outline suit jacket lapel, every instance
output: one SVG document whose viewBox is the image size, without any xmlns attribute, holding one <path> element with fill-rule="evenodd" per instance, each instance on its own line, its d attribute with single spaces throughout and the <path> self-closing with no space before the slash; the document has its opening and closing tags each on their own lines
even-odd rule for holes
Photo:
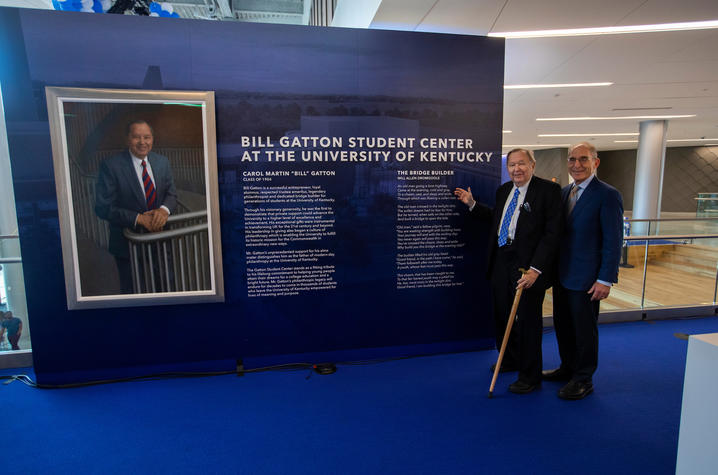
<svg viewBox="0 0 718 475">
<path fill-rule="evenodd" d="M 595 193 L 595 189 L 598 185 L 597 183 L 598 179 L 594 176 L 591 181 L 581 194 L 571 214 L 570 218 L 577 216 L 587 205 L 592 199 Z"/>
<path fill-rule="evenodd" d="M 127 150 L 124 155 L 126 159 L 125 159 L 126 166 L 123 167 L 123 172 L 127 185 L 127 189 L 131 191 L 133 197 L 136 201 L 139 209 L 147 210 L 147 207 L 143 189 L 139 181 L 130 155 Z"/>
<path fill-rule="evenodd" d="M 521 228 L 521 224 L 527 215 L 530 211 L 527 211 L 527 206 L 529 210 L 533 207 L 532 203 L 535 204 L 535 199 L 537 192 L 537 179 L 532 178 L 527 188 L 522 207 L 519 208 L 519 214 L 516 226 L 517 233 L 520 228 Z"/>
</svg>

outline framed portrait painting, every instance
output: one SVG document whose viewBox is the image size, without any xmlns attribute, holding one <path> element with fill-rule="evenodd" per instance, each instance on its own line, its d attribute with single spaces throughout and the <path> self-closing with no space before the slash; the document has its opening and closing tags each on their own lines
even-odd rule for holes
<svg viewBox="0 0 718 475">
<path fill-rule="evenodd" d="M 214 92 L 129 90 L 46 87 L 68 308 L 73 309 L 224 301 L 219 220 Z"/>
</svg>

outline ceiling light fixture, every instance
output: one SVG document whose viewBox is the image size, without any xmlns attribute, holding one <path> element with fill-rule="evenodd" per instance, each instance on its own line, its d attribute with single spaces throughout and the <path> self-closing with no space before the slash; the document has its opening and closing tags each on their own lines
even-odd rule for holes
<svg viewBox="0 0 718 475">
<path fill-rule="evenodd" d="M 596 82 L 592 83 L 564 83 L 542 84 L 526 84 L 504 85 L 504 89 L 521 89 L 544 88 L 557 88 L 580 87 L 593 87 L 610 86 L 614 84 L 613 82 Z"/>
<path fill-rule="evenodd" d="M 690 115 L 655 115 L 633 116 L 618 116 L 614 117 L 606 116 L 589 117 L 591 116 L 581 117 L 563 117 L 541 118 L 537 118 L 536 121 L 573 121 L 596 120 L 648 120 L 655 119 L 657 120 L 666 119 L 689 118 L 696 117 L 695 113 Z"/>
<path fill-rule="evenodd" d="M 718 139 L 718 138 L 693 138 L 691 139 L 668 139 L 665 141 L 670 142 L 685 142 L 706 141 L 717 141 Z M 639 141 L 637 140 L 616 140 L 613 142 L 618 143 L 636 143 Z"/>
<path fill-rule="evenodd" d="M 636 136 L 640 134 L 637 132 L 633 133 L 579 133 L 557 134 L 539 134 L 538 137 L 587 137 L 610 136 Z"/>
<path fill-rule="evenodd" d="M 546 147 L 567 147 L 571 145 L 569 144 L 516 144 L 512 145 L 503 145 L 502 148 L 525 148 Z"/>
<path fill-rule="evenodd" d="M 487 33 L 489 37 L 501 37 L 509 39 L 552 37 L 584 36 L 658 32 L 712 29 L 718 28 L 718 20 L 710 20 L 706 21 L 686 22 L 640 25 L 617 26 L 584 28 L 543 30 Z"/>
<path fill-rule="evenodd" d="M 650 110 L 670 110 L 674 108 L 670 106 L 666 107 L 642 107 L 620 108 L 613 108 L 610 110 L 615 111 L 629 111 Z"/>
<path fill-rule="evenodd" d="M 502 133 L 512 133 L 512 131 L 510 130 L 502 130 Z"/>
</svg>

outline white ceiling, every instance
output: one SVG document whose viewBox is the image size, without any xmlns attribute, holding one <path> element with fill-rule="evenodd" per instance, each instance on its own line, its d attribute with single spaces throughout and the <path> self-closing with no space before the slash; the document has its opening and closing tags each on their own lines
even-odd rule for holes
<svg viewBox="0 0 718 475">
<path fill-rule="evenodd" d="M 618 120 L 551 122 L 536 122 L 537 117 L 697 114 L 694 118 L 670 119 L 667 139 L 715 138 L 715 141 L 668 142 L 668 146 L 718 144 L 718 29 L 709 30 L 596 36 L 506 40 L 505 84 L 585 82 L 615 82 L 610 87 L 513 90 L 505 91 L 504 128 L 513 132 L 504 136 L 504 145 L 564 144 L 591 139 L 601 150 L 636 148 L 636 143 L 616 143 L 615 140 L 636 140 L 636 137 L 604 137 L 591 135 L 601 133 L 638 133 L 638 120 Z M 359 0 L 338 0 L 333 26 L 344 26 L 483 35 L 494 32 L 668 23 L 685 21 L 718 20 L 718 0 Z M 310 0 L 221 0 L 226 5 L 265 15 L 280 13 L 277 6 L 292 3 L 302 4 L 307 11 Z M 50 0 L 0 0 L 0 5 L 53 8 Z M 171 3 L 177 5 L 195 3 L 219 4 L 217 0 L 186 0 Z M 556 138 L 537 135 L 560 133 L 584 134 L 580 137 Z"/>
<path fill-rule="evenodd" d="M 716 141 L 668 142 L 669 147 L 718 143 L 718 29 L 710 30 L 534 39 L 506 39 L 505 84 L 585 82 L 615 82 L 613 86 L 592 88 L 509 90 L 505 92 L 504 128 L 513 132 L 504 136 L 504 145 L 555 144 L 569 143 L 589 139 L 601 149 L 637 148 L 635 143 L 616 143 L 615 140 L 631 140 L 637 137 L 592 137 L 597 133 L 638 132 L 638 120 L 617 120 L 562 122 L 536 122 L 536 117 L 696 114 L 696 118 L 670 119 L 667 139 L 716 138 Z M 421 31 L 485 35 L 494 32 L 668 23 L 718 19 L 718 1 L 714 0 L 444 0 L 382 0 L 369 27 Z M 577 133 L 586 136 L 565 138 L 539 138 L 538 134 Z"/>
</svg>

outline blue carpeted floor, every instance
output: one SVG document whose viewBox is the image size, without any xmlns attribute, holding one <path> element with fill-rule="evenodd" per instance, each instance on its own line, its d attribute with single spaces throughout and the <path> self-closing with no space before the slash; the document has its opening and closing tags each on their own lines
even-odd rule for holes
<svg viewBox="0 0 718 475">
<path fill-rule="evenodd" d="M 601 349 L 599 370 L 594 378 L 596 392 L 583 401 L 562 401 L 555 396 L 560 383 L 544 383 L 542 390 L 522 397 L 506 391 L 515 374 L 501 375 L 493 399 L 486 398 L 496 352 L 454 354 L 358 366 L 341 366 L 334 375 L 306 378 L 307 372 L 271 372 L 236 376 L 126 383 L 65 390 L 38 390 L 16 382 L 0 388 L 2 407 L 2 473 L 104 473 L 393 474 L 571 473 L 592 474 L 674 474 L 687 341 L 677 340 L 672 333 L 718 333 L 718 317 L 699 319 L 615 324 L 600 326 Z M 547 333 L 544 345 L 545 368 L 558 364 L 554 333 Z"/>
</svg>

